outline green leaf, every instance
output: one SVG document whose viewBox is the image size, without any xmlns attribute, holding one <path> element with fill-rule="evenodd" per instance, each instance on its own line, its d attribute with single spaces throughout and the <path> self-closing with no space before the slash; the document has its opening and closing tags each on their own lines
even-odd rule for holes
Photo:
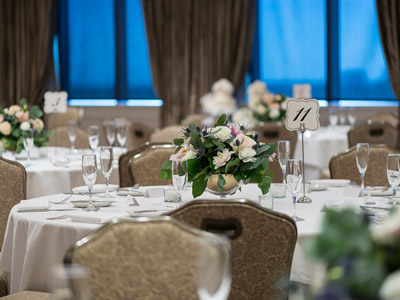
<svg viewBox="0 0 400 300">
<path fill-rule="evenodd" d="M 225 144 L 217 140 L 212 140 L 213 144 L 217 146 L 219 149 L 223 149 L 225 148 Z"/>
<path fill-rule="evenodd" d="M 19 102 L 21 107 L 25 107 L 23 106 L 27 105 L 27 102 L 25 98 L 21 98 Z"/>
<path fill-rule="evenodd" d="M 225 173 L 228 174 L 229 172 L 232 168 L 232 167 L 237 166 L 240 164 L 240 159 L 238 158 L 235 159 L 230 161 L 226 164 L 225 171 Z"/>
<path fill-rule="evenodd" d="M 164 170 L 169 169 L 171 169 L 172 165 L 172 163 L 169 159 L 168 161 L 164 161 L 162 165 L 162 169 Z"/>
<path fill-rule="evenodd" d="M 266 144 L 261 146 L 260 146 L 256 152 L 256 155 L 258 155 L 267 151 L 271 148 L 271 145 L 270 144 Z"/>
<path fill-rule="evenodd" d="M 162 169 L 160 172 L 160 179 L 171 179 L 172 177 L 172 171 L 169 169 Z"/>
<path fill-rule="evenodd" d="M 214 146 L 213 140 L 211 139 L 207 139 L 204 141 L 204 145 L 206 148 L 210 148 Z"/>
<path fill-rule="evenodd" d="M 258 183 L 258 187 L 261 189 L 262 193 L 263 194 L 264 194 L 268 193 L 271 183 L 272 179 L 271 177 L 264 175 L 264 176 L 261 182 Z"/>
<path fill-rule="evenodd" d="M 207 180 L 205 175 L 203 175 L 193 180 L 192 189 L 192 194 L 194 198 L 196 198 L 203 194 L 204 191 L 207 185 Z"/>
<path fill-rule="evenodd" d="M 248 163 L 243 163 L 245 164 L 241 165 L 240 170 L 242 171 L 246 171 L 250 169 L 251 169 L 251 168 L 253 164 L 252 162 L 246 162 Z"/>
<path fill-rule="evenodd" d="M 214 127 L 221 126 L 225 126 L 227 123 L 227 118 L 226 114 L 222 114 L 215 123 L 214 126 Z"/>
<path fill-rule="evenodd" d="M 222 193 L 223 192 L 224 192 L 223 186 L 227 183 L 226 182 L 223 176 L 221 175 L 223 174 L 218 174 L 217 188 L 218 192 Z"/>
<path fill-rule="evenodd" d="M 182 138 L 176 138 L 178 139 L 174 139 L 174 143 L 176 146 L 180 146 L 184 143 L 184 139 Z"/>
<path fill-rule="evenodd" d="M 43 113 L 40 108 L 36 105 L 35 105 L 33 106 L 32 106 L 29 114 L 30 116 L 30 118 L 34 119 L 41 118 L 43 114 Z"/>
</svg>

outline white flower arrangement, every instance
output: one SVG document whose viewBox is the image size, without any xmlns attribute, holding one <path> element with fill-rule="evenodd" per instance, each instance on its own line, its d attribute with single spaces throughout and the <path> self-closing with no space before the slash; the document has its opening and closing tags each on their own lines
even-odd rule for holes
<svg viewBox="0 0 400 300">
<path fill-rule="evenodd" d="M 201 108 L 203 112 L 212 116 L 218 116 L 224 113 L 231 116 L 236 109 L 236 102 L 232 95 L 233 95 L 234 88 L 233 84 L 226 79 L 221 79 L 213 84 L 211 92 L 206 94 L 202 96 L 200 100 Z"/>
</svg>

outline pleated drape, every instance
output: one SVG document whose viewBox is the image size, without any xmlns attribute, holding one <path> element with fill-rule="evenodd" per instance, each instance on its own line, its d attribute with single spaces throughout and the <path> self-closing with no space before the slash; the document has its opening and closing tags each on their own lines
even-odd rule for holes
<svg viewBox="0 0 400 300">
<path fill-rule="evenodd" d="M 164 101 L 161 118 L 162 125 L 176 124 L 188 114 L 196 113 L 200 110 L 199 100 L 201 96 L 210 91 L 212 84 L 219 79 L 226 78 L 232 82 L 237 90 L 243 80 L 251 60 L 251 51 L 254 29 L 255 0 L 141 0 L 145 19 L 154 87 L 158 96 Z"/>
</svg>

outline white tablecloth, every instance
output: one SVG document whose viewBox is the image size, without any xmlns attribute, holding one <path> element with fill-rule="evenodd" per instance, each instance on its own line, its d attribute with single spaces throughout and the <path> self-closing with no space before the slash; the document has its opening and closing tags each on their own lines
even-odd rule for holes
<svg viewBox="0 0 400 300">
<path fill-rule="evenodd" d="M 306 131 L 304 134 L 304 152 L 305 174 L 306 181 L 307 180 L 319 179 L 323 171 L 329 168 L 329 164 L 330 158 L 336 154 L 348 150 L 348 140 L 347 133 L 351 127 L 347 126 L 335 126 L 333 127 L 322 127 L 315 131 Z M 294 158 L 298 159 L 302 159 L 302 143 L 301 134 L 299 133 L 294 155 Z"/>
<path fill-rule="evenodd" d="M 0 259 L 0 267 L 11 274 L 10 289 L 11 293 L 26 290 L 51 291 L 51 274 L 50 269 L 52 265 L 61 263 L 66 252 L 72 244 L 102 226 L 98 224 L 78 223 L 73 222 L 69 219 L 51 220 L 45 218 L 63 215 L 70 215 L 82 213 L 81 211 L 17 212 L 17 207 L 14 207 L 10 214 Z M 307 240 L 319 232 L 323 214 L 321 210 L 325 202 L 343 200 L 347 202 L 361 203 L 362 199 L 354 198 L 341 198 L 342 188 L 330 188 L 325 192 L 313 192 L 309 195 L 314 202 L 310 204 L 297 204 L 298 215 L 305 218 L 305 222 L 297 222 L 298 234 L 298 239 L 295 251 L 291 275 L 292 280 L 309 283 L 316 271 L 317 265 L 308 260 L 304 252 L 304 246 Z M 119 196 L 113 206 L 101 209 L 101 215 L 107 214 L 111 217 L 128 217 L 127 209 L 166 209 L 162 197 L 152 198 L 136 197 L 140 206 L 128 207 L 129 199 Z M 257 201 L 260 191 L 256 185 L 251 184 L 242 187 L 242 192 L 237 192 L 234 198 L 244 198 Z M 292 215 L 292 201 L 288 197 L 274 200 L 274 210 Z M 66 195 L 54 195 L 40 198 L 47 200 L 61 200 Z M 184 202 L 192 200 L 191 189 L 188 189 L 183 198 Z M 201 198 L 210 199 L 217 197 L 206 192 Z M 74 195 L 73 200 L 83 196 Z M 38 201 L 36 199 L 26 201 Z"/>
</svg>

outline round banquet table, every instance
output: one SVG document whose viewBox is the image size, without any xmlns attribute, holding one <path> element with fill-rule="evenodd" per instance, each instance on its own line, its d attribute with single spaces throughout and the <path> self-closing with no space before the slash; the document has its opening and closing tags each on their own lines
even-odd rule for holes
<svg viewBox="0 0 400 300">
<path fill-rule="evenodd" d="M 26 167 L 27 177 L 27 198 L 30 199 L 37 197 L 54 194 L 68 192 L 74 187 L 85 185 L 82 175 L 81 160 L 82 154 L 88 153 L 92 153 L 91 149 L 78 150 L 72 155 L 69 149 L 58 147 L 57 150 L 53 147 L 46 147 L 39 149 L 34 149 L 31 160 L 31 165 Z M 110 179 L 110 184 L 119 184 L 118 161 L 118 156 L 124 151 L 117 147 L 115 149 L 113 169 Z M 16 156 L 17 161 L 26 166 L 27 162 L 25 153 L 24 151 Z M 98 166 L 97 183 L 104 183 L 105 180 L 98 160 Z M 60 161 L 60 159 L 68 159 L 68 161 Z"/>
<path fill-rule="evenodd" d="M 330 126 L 328 127 L 321 127 L 316 131 L 306 131 L 304 134 L 304 153 L 305 177 L 307 181 L 320 178 L 323 171 L 329 169 L 329 164 L 330 158 L 336 154 L 348 150 L 348 139 L 347 134 L 351 127 L 347 126 Z M 294 158 L 298 159 L 302 159 L 302 142 L 301 135 L 299 132 L 297 143 L 295 149 Z"/>
<path fill-rule="evenodd" d="M 157 210 L 158 214 L 177 207 L 172 204 L 163 202 L 163 197 L 148 198 L 142 197 L 135 197 L 140 206 L 129 206 L 132 200 L 130 198 L 117 196 L 112 206 L 101 208 L 99 212 L 84 212 L 80 209 L 69 211 L 17 212 L 19 205 L 39 205 L 49 201 L 60 201 L 66 195 L 58 194 L 24 201 L 12 209 L 10 213 L 0 259 L 0 268 L 10 273 L 10 292 L 15 293 L 22 290 L 51 291 L 51 267 L 56 264 L 62 263 L 65 254 L 72 244 L 99 228 L 103 225 L 78 222 L 71 222 L 73 216 L 88 217 L 98 216 L 102 223 L 113 218 L 129 218 L 128 210 Z M 315 262 L 311 262 L 307 257 L 304 250 L 304 245 L 309 238 L 315 236 L 320 230 L 323 214 L 321 210 L 326 202 L 335 202 L 342 200 L 348 203 L 361 204 L 362 198 L 354 198 L 342 197 L 343 188 L 328 188 L 328 190 L 309 194 L 313 201 L 311 204 L 297 204 L 297 214 L 306 220 L 297 223 L 298 237 L 293 260 L 291 274 L 291 280 L 309 283 L 320 267 Z M 250 184 L 245 186 L 233 196 L 227 198 L 243 198 L 256 201 L 261 193 L 255 184 Z M 290 198 L 274 198 L 274 210 L 291 215 L 293 207 Z M 182 202 L 192 201 L 191 188 L 187 188 Z M 200 197 L 204 199 L 216 199 L 217 197 L 206 192 Z M 64 219 L 48 220 L 47 218 L 62 216 L 70 216 Z M 75 200 L 86 196 L 73 195 L 70 200 Z M 62 207 L 72 209 L 72 204 L 66 204 Z M 54 203 L 50 209 L 57 207 Z M 151 187 L 142 187 L 143 190 Z M 164 187 L 158 187 L 159 191 Z"/>
</svg>

